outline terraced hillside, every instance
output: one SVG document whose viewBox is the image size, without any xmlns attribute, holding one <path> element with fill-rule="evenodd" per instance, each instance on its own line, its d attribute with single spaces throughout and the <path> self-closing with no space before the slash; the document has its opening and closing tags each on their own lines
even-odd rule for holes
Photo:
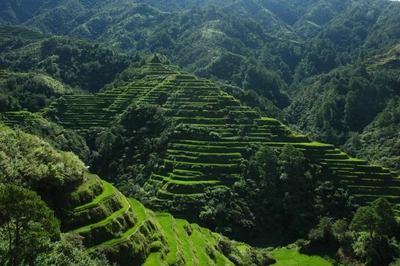
<svg viewBox="0 0 400 266">
<path fill-rule="evenodd" d="M 19 28 L 8 25 L 0 25 L 0 38 L 6 39 L 7 38 L 15 37 L 19 37 L 31 40 L 38 40 L 42 39 L 46 37 L 46 35 L 42 34 L 42 33 L 24 28 Z"/>
<path fill-rule="evenodd" d="M 163 165 L 148 181 L 148 189 L 158 189 L 153 205 L 167 210 L 173 201 L 187 201 L 190 210 L 195 211 L 201 197 L 208 188 L 214 189 L 223 186 L 229 186 L 238 179 L 241 173 L 241 163 L 248 159 L 253 148 L 264 144 L 279 150 L 286 144 L 290 144 L 302 151 L 309 160 L 323 166 L 324 174 L 327 179 L 333 178 L 348 188 L 361 204 L 372 201 L 379 197 L 384 197 L 400 208 L 400 198 L 399 193 L 400 181 L 396 174 L 390 170 L 376 165 L 370 165 L 367 161 L 350 158 L 332 145 L 310 141 L 306 136 L 294 132 L 274 118 L 261 117 L 249 108 L 241 105 L 239 101 L 216 87 L 212 82 L 187 74 L 181 73 L 177 67 L 162 64 L 157 59 L 142 68 L 142 74 L 128 85 L 93 95 L 65 95 L 44 111 L 43 115 L 57 121 L 63 126 L 76 129 L 95 127 L 106 127 L 115 115 L 120 113 L 133 102 L 139 105 L 142 103 L 159 105 L 167 111 L 179 125 L 179 129 L 169 142 Z"/>
<path fill-rule="evenodd" d="M 110 184 L 102 180 L 96 175 L 87 174 L 85 182 L 72 192 L 66 194 L 59 198 L 58 207 L 64 208 L 64 215 L 61 213 L 62 231 L 78 234 L 84 237 L 83 241 L 89 252 L 100 252 L 106 255 L 110 261 L 115 262 L 120 265 L 235 265 L 221 253 L 218 236 L 211 233 L 208 229 L 202 228 L 195 224 L 189 224 L 186 220 L 176 219 L 168 213 L 155 213 L 143 207 L 141 203 L 134 199 L 128 199 L 124 196 Z"/>
<path fill-rule="evenodd" d="M 2 158 L 0 172 L 1 177 L 0 184 L 3 190 L 5 185 L 22 186 L 34 189 L 53 211 L 55 216 L 60 220 L 60 229 L 57 221 L 54 242 L 61 231 L 73 239 L 81 238 L 85 247 L 85 251 L 105 255 L 113 265 L 234 265 L 222 252 L 229 257 L 234 256 L 236 263 L 240 259 L 241 263 L 235 265 L 252 265 L 252 255 L 257 254 L 262 256 L 264 261 L 273 262 L 272 254 L 265 250 L 255 249 L 247 245 L 233 241 L 184 220 L 174 219 L 171 215 L 164 213 L 157 214 L 143 207 L 141 203 L 134 199 L 129 199 L 124 196 L 111 184 L 88 172 L 83 164 L 74 154 L 58 151 L 39 138 L 21 131 L 8 128 L 0 123 L 0 152 Z M 40 231 L 22 226 L 24 232 L 21 238 L 25 246 L 42 245 L 43 241 L 28 242 L 25 233 L 38 234 L 47 242 L 46 228 Z M 22 219 L 26 223 L 33 223 L 37 226 L 42 226 L 42 221 L 36 223 L 40 219 L 27 214 L 28 218 L 20 216 L 14 219 Z M 74 262 L 69 263 L 52 259 L 45 262 L 39 260 L 37 265 L 69 265 Z M 73 250 L 68 248 L 56 252 L 57 257 L 68 257 L 77 255 Z M 7 203 L 1 209 L 3 214 L 9 210 Z M 239 251 L 236 246 L 243 246 L 248 253 Z M 25 202 L 16 200 L 19 205 L 24 207 Z M 13 172 L 13 168 L 17 163 L 19 169 Z M 6 230 L 6 225 L 2 224 L 0 230 Z M 55 218 L 52 211 L 48 217 Z M 52 249 L 46 249 L 38 252 L 47 252 Z M 82 265 L 82 259 L 75 265 Z M 15 218 L 10 214 L 10 220 Z M 33 201 L 30 197 L 26 201 Z M 5 262 L 0 265 L 9 265 Z M 2 249 L 2 260 L 4 254 Z"/>
</svg>

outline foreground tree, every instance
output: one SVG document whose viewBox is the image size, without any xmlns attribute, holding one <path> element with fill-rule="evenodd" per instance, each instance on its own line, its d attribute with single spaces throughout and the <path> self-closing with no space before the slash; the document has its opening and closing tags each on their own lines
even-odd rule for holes
<svg viewBox="0 0 400 266">
<path fill-rule="evenodd" d="M 105 254 L 101 254 L 93 253 L 86 252 L 86 248 L 83 246 L 82 241 L 83 237 L 76 234 L 70 233 L 65 234 L 61 234 L 60 241 L 52 242 L 48 240 L 48 250 L 44 253 L 39 254 L 35 259 L 33 265 L 74 265 L 97 266 L 106 266 L 110 265 L 105 256 Z"/>
<path fill-rule="evenodd" d="M 357 209 L 357 211 L 354 216 L 350 225 L 350 228 L 357 232 L 364 231 L 368 232 L 371 239 L 373 238 L 373 234 L 377 232 L 378 231 L 381 220 L 375 209 L 369 206 L 365 206 Z"/>
<path fill-rule="evenodd" d="M 31 264 L 37 255 L 46 251 L 48 240 L 58 240 L 60 235 L 59 226 L 59 222 L 54 216 L 53 211 L 49 209 L 45 202 L 41 200 L 40 196 L 28 189 L 17 186 L 13 184 L 0 185 L 0 239 L 2 239 L 0 246 L 0 265 L 12 265 Z"/>
</svg>

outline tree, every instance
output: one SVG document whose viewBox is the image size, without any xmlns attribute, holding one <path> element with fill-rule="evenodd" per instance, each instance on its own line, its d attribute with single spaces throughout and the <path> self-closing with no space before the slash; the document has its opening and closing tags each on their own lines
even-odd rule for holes
<svg viewBox="0 0 400 266">
<path fill-rule="evenodd" d="M 339 243 L 343 243 L 345 240 L 346 232 L 348 231 L 348 227 L 346 221 L 341 219 L 337 220 L 332 224 L 332 232 L 335 237 L 339 242 Z"/>
<path fill-rule="evenodd" d="M 39 254 L 46 251 L 46 242 L 49 240 L 58 240 L 60 233 L 59 222 L 55 217 L 52 210 L 49 209 L 45 202 L 41 200 L 40 196 L 35 192 L 25 188 L 9 183 L 10 184 L 0 185 L 0 238 L 7 243 L 0 246 L 0 265 L 20 265 L 21 263 L 30 264 L 35 258 Z"/>
<path fill-rule="evenodd" d="M 381 218 L 373 207 L 367 206 L 362 207 L 358 208 L 351 222 L 350 227 L 352 229 L 357 232 L 363 231 L 367 231 L 368 232 L 371 239 L 373 239 L 373 233 L 375 233 L 379 230 L 379 226 L 381 222 L 382 218 Z"/>
<path fill-rule="evenodd" d="M 275 186 L 276 178 L 278 174 L 278 159 L 273 149 L 267 146 L 262 146 L 256 153 L 254 157 L 260 172 L 260 186 L 262 187 L 271 186 Z"/>
<path fill-rule="evenodd" d="M 312 240 L 321 240 L 324 244 L 328 244 L 332 239 L 333 233 L 332 222 L 330 218 L 325 216 L 320 219 L 318 224 L 316 228 L 311 229 L 309 233 L 309 238 Z"/>
<path fill-rule="evenodd" d="M 396 234 L 397 227 L 397 223 L 392 209 L 390 204 L 387 200 L 383 198 L 378 198 L 380 199 L 375 200 L 371 205 L 375 210 L 381 219 L 379 225 L 379 233 L 391 237 L 395 232 Z"/>
<path fill-rule="evenodd" d="M 83 237 L 76 234 L 70 233 L 62 234 L 60 241 L 52 242 L 48 243 L 49 247 L 48 251 L 37 256 L 34 262 L 34 265 L 74 265 L 97 266 L 106 266 L 110 265 L 107 260 L 104 253 L 98 254 L 95 252 L 86 252 L 86 249 L 82 243 Z"/>
<path fill-rule="evenodd" d="M 296 176 L 300 175 L 304 172 L 303 165 L 305 158 L 303 154 L 299 151 L 292 145 L 291 144 L 287 144 L 283 146 L 282 151 L 279 157 L 279 159 L 283 172 L 287 174 L 290 178 L 294 178 Z"/>
</svg>

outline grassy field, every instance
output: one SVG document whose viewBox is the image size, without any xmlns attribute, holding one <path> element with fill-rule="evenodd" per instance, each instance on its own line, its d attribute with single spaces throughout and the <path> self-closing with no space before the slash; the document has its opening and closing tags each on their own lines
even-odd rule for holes
<svg viewBox="0 0 400 266">
<path fill-rule="evenodd" d="M 102 194 L 101 194 L 93 200 L 93 201 L 83 205 L 79 206 L 74 209 L 74 211 L 80 211 L 87 208 L 91 208 L 96 206 L 102 201 L 110 197 L 116 193 L 115 188 L 109 183 L 103 180 L 104 190 Z"/>
<path fill-rule="evenodd" d="M 159 260 L 158 255 L 158 253 L 151 253 L 150 255 L 142 266 L 150 266 L 163 265 L 163 263 Z"/>
<path fill-rule="evenodd" d="M 277 250 L 273 251 L 273 254 L 277 262 L 272 265 L 279 266 L 327 266 L 334 265 L 320 256 L 310 256 L 302 254 L 301 254 L 296 250 L 284 249 L 280 249 L 282 250 Z"/>
<path fill-rule="evenodd" d="M 122 198 L 123 207 L 119 210 L 115 212 L 111 215 L 109 216 L 105 219 L 96 223 L 88 225 L 84 227 L 78 228 L 80 229 L 74 230 L 77 232 L 92 229 L 92 228 L 102 226 L 108 223 L 112 220 L 119 216 L 125 212 L 126 212 L 129 207 L 129 203 L 128 203 L 126 198 L 120 192 L 120 194 Z"/>
<path fill-rule="evenodd" d="M 173 265 L 177 264 L 178 265 L 181 261 L 182 251 L 182 247 L 180 239 L 181 237 L 179 231 L 176 227 L 175 221 L 171 215 L 167 213 L 157 213 L 156 216 L 162 227 L 163 227 L 165 236 L 169 244 L 169 251 L 165 259 L 166 265 Z"/>
</svg>

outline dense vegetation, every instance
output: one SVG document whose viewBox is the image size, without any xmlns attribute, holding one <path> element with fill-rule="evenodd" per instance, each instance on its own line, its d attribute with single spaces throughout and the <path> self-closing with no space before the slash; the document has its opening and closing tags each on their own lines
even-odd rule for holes
<svg viewBox="0 0 400 266">
<path fill-rule="evenodd" d="M 89 92 L 95 92 L 100 90 L 104 86 L 114 80 L 116 75 L 121 72 L 132 63 L 140 60 L 139 56 L 128 55 L 98 44 L 94 44 L 74 39 L 69 39 L 61 37 L 52 37 L 44 36 L 38 39 L 30 39 L 28 32 L 18 36 L 3 34 L 0 44 L 0 69 L 7 69 L 13 72 L 39 72 L 45 74 L 37 77 L 28 84 L 26 84 L 26 78 L 21 73 L 19 76 L 13 75 L 6 80 L 5 89 L 11 86 L 18 86 L 25 87 L 27 92 L 42 94 L 49 97 L 52 90 L 59 95 L 65 93 L 79 92 L 81 90 Z M 7 32 L 10 26 L 2 26 L 1 30 Z M 36 84 L 36 91 L 32 91 L 32 86 Z"/>
<path fill-rule="evenodd" d="M 90 162 L 92 171 L 112 182 L 126 194 L 137 198 L 153 209 L 168 211 L 183 217 L 199 222 L 203 225 L 231 237 L 255 244 L 282 244 L 300 237 L 306 238 L 310 230 L 318 224 L 319 217 L 328 216 L 333 220 L 351 221 L 357 207 L 356 203 L 366 204 L 378 199 L 384 194 L 395 206 L 397 202 L 398 177 L 390 170 L 352 158 L 330 145 L 310 141 L 303 135 L 295 133 L 274 119 L 262 117 L 219 89 L 209 81 L 181 72 L 174 66 L 161 64 L 159 56 L 154 56 L 147 65 L 137 71 L 137 78 L 124 85 L 97 94 L 90 98 L 83 95 L 66 95 L 50 106 L 47 111 L 58 117 L 59 124 L 81 130 L 89 141 L 89 145 L 95 152 Z M 362 260 L 368 260 L 370 255 L 358 255 L 352 244 L 357 242 L 355 236 L 346 252 Z M 104 128 L 104 116 L 113 113 L 117 114 L 108 127 Z M 82 117 L 82 106 L 90 116 Z M 386 249 L 376 251 L 384 257 Z M 335 242 L 332 247 L 337 249 L 341 246 Z M 350 235 L 354 230 L 349 228 Z"/>
<path fill-rule="evenodd" d="M 206 203 L 200 214 L 200 220 L 211 228 L 215 228 L 227 235 L 241 239 L 251 239 L 256 242 L 266 238 L 271 238 L 275 234 L 275 241 L 282 241 L 286 237 L 293 240 L 305 236 L 315 222 L 315 218 L 328 213 L 330 217 L 338 217 L 346 219 L 352 212 L 355 206 L 347 192 L 330 181 L 323 180 L 320 167 L 309 163 L 300 151 L 289 144 L 283 147 L 279 152 L 269 147 L 261 147 L 254 155 L 243 170 L 243 177 L 229 189 L 221 189 L 210 192 L 206 196 Z"/>
<path fill-rule="evenodd" d="M 14 1 L 6 1 L 2 20 L 6 22 L 33 27 L 47 33 L 68 35 L 92 41 L 103 42 L 135 54 L 161 51 L 174 62 L 195 75 L 220 81 L 220 87 L 263 114 L 283 119 L 297 129 L 317 140 L 333 143 L 351 154 L 370 159 L 367 152 L 355 153 L 351 144 L 386 106 L 389 99 L 396 95 L 398 83 L 396 65 L 398 54 L 396 46 L 399 35 L 397 14 L 399 6 L 396 1 L 383 1 L 371 0 L 361 3 L 349 1 L 277 1 L 264 0 L 259 2 L 247 1 L 216 3 L 212 1 L 141 1 L 137 3 L 120 2 L 117 6 L 113 2 L 97 1 L 82 1 L 75 6 L 57 1 L 46 3 L 35 1 L 28 5 L 16 5 Z M 141 61 L 138 56 L 129 59 L 94 46 L 53 38 L 40 45 L 45 50 L 39 53 L 25 48 L 23 34 L 15 32 L 4 41 L 4 63 L 2 67 L 25 72 L 40 68 L 50 75 L 74 88 L 78 87 L 87 91 L 96 91 L 107 84 L 133 61 Z M 368 93 L 350 86 L 349 73 L 359 78 L 359 88 L 368 88 Z M 358 98 L 358 92 L 363 96 L 344 114 L 345 106 Z M 118 76 L 119 84 L 134 73 L 126 71 L 123 75 Z M 394 158 L 377 161 L 393 168 Z M 373 110 L 366 115 L 362 107 L 373 102 Z M 47 36 L 24 33 L 30 37 L 30 42 Z M 309 121 L 309 112 L 320 114 L 317 121 Z M 24 60 L 24 67 L 17 65 L 20 60 Z M 354 70 L 367 68 L 367 73 Z M 57 13 L 59 18 L 56 24 L 54 17 Z M 10 50 L 14 51 L 14 57 L 10 58 Z M 318 75 L 332 71 L 328 76 Z M 323 92 L 315 93 L 316 87 Z M 334 85 L 333 75 L 338 81 Z"/>
<path fill-rule="evenodd" d="M 51 190 L 78 189 L 87 178 L 84 165 L 72 152 L 85 162 L 94 173 L 111 182 L 126 195 L 140 199 L 146 206 L 180 215 L 225 235 L 248 242 L 282 244 L 300 238 L 295 244 L 305 253 L 338 253 L 341 260 L 348 264 L 353 259 L 373 266 L 377 261 L 387 265 L 398 257 L 398 227 L 394 219 L 399 204 L 397 175 L 389 169 L 369 164 L 364 159 L 400 172 L 399 113 L 399 72 L 400 4 L 396 1 L 295 0 L 227 1 L 104 1 L 80 0 L 76 1 L 6 0 L 0 4 L 0 22 L 39 30 L 44 33 L 5 25 L 0 26 L 0 121 L 15 129 L 0 128 L 0 179 L 0 189 L 13 190 L 39 204 L 52 223 L 52 228 L 44 226 L 43 238 L 32 239 L 28 234 L 23 242 L 38 249 L 21 251 L 18 243 L 12 247 L 0 242 L 0 251 L 4 258 L 3 264 L 17 265 L 25 255 L 24 263 L 63 264 L 68 255 L 56 257 L 57 252 L 76 254 L 76 263 L 86 261 L 88 265 L 107 264 L 106 259 L 82 253 L 82 244 L 96 247 L 85 224 L 74 211 L 60 211 L 61 202 L 50 204 L 57 217 L 80 225 L 86 240 L 76 236 L 60 234 L 54 215 L 31 190 L 37 191 L 48 204 L 53 196 Z M 208 249 L 207 260 L 217 262 L 214 252 L 221 252 L 236 264 L 249 265 L 249 256 L 240 258 L 236 244 L 221 242 L 219 251 Z M 166 254 L 165 238 L 147 240 L 155 245 L 143 247 L 147 255 L 155 251 L 169 263 L 176 259 Z M 99 221 L 106 235 L 114 235 L 104 224 L 118 216 L 118 211 L 103 205 L 102 210 L 112 216 Z M 108 249 L 107 259 L 124 263 L 114 256 L 120 248 L 135 249 L 134 243 L 123 242 L 119 247 Z M 251 262 L 261 265 L 271 259 L 266 250 L 257 250 Z M 35 224 L 24 224 L 28 231 L 36 232 L 41 222 L 35 214 L 27 214 Z M 264 116 L 276 117 L 303 134 L 299 134 Z M 134 222 L 134 216 L 125 217 L 121 230 Z M 312 142 L 308 139 L 332 144 L 359 160 L 351 158 L 333 146 Z M 149 55 L 156 52 L 165 55 L 152 58 L 150 66 L 145 64 Z M 2 215 L 0 227 L 6 228 L 7 220 Z M 167 216 L 156 214 L 158 220 L 170 220 Z M 115 203 L 128 208 L 122 198 Z M 70 225 L 61 224 L 61 231 L 66 230 Z M 40 140 L 22 132 L 39 136 Z M 251 106 L 256 113 L 243 106 Z M 138 261 L 146 262 L 143 255 Z M 54 35 L 67 35 L 76 39 Z"/>
<path fill-rule="evenodd" d="M 0 126 L 1 141 L 10 143 L 8 148 L 1 142 L 0 151 L 2 164 L 0 170 L 0 261 L 2 265 L 109 265 L 108 260 L 121 265 L 152 265 L 166 263 L 183 263 L 190 260 L 199 265 L 245 265 L 267 265 L 275 261 L 271 253 L 264 249 L 251 247 L 245 244 L 229 240 L 221 235 L 212 234 L 209 230 L 181 219 L 175 219 L 168 213 L 153 213 L 135 200 L 126 198 L 110 184 L 86 172 L 81 162 L 73 154 L 57 151 L 38 138 L 25 133 Z M 47 157 L 43 158 L 41 150 L 46 150 Z M 240 252 L 239 246 L 246 250 Z"/>
<path fill-rule="evenodd" d="M 46 142 L 38 138 L 20 131 L 14 131 L 0 125 L 0 158 L 0 232 L 1 236 L 0 245 L 0 261 L 2 265 L 38 264 L 47 262 L 60 263 L 67 258 L 69 262 L 82 263 L 86 262 L 92 265 L 99 265 L 96 263 L 103 263 L 103 259 L 93 259 L 83 252 L 83 248 L 79 246 L 82 241 L 78 238 L 74 239 L 60 234 L 60 223 L 48 205 L 61 193 L 77 187 L 83 180 L 86 169 L 81 161 L 71 153 L 56 151 Z M 75 258 L 68 258 L 70 254 L 76 254 Z"/>
</svg>

